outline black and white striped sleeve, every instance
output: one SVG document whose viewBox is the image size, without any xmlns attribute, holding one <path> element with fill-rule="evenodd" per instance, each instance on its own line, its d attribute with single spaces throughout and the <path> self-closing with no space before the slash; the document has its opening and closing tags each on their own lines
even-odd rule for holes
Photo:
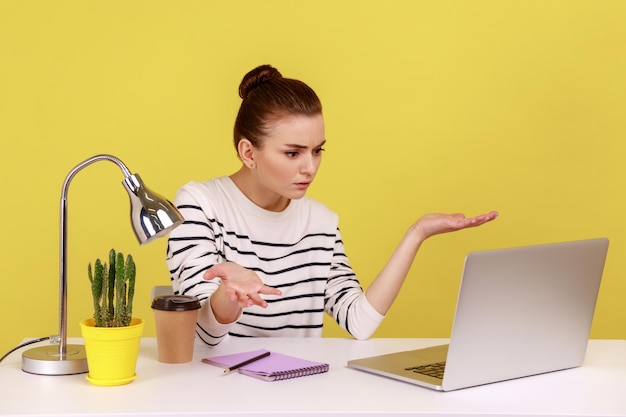
<svg viewBox="0 0 626 417">
<path fill-rule="evenodd" d="M 171 276 L 173 290 L 177 294 L 197 296 L 201 300 L 202 308 L 198 316 L 197 334 L 207 344 L 214 345 L 220 342 L 227 334 L 229 326 L 218 323 L 210 310 L 208 300 L 220 283 L 219 279 L 208 281 L 203 279 L 204 272 L 215 264 L 223 261 L 220 251 L 216 244 L 216 237 L 220 232 L 216 225 L 215 219 L 211 218 L 211 214 L 206 212 L 198 201 L 188 192 L 183 188 L 177 194 L 174 203 L 185 219 L 184 223 L 173 230 L 170 234 L 168 242 L 166 262 Z"/>
<path fill-rule="evenodd" d="M 377 312 L 371 305 L 365 296 L 364 292 L 356 276 L 349 263 L 339 230 L 337 230 L 333 259 L 325 291 L 325 310 L 341 327 L 357 339 L 362 340 L 369 338 L 382 322 L 385 316 Z"/>
</svg>

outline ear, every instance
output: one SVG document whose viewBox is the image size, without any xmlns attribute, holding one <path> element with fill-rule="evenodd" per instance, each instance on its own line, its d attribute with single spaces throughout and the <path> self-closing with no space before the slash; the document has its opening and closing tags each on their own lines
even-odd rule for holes
<svg viewBox="0 0 626 417">
<path fill-rule="evenodd" d="M 255 149 L 251 142 L 247 138 L 242 138 L 238 144 L 238 150 L 239 156 L 243 163 L 249 168 L 255 168 Z"/>
</svg>

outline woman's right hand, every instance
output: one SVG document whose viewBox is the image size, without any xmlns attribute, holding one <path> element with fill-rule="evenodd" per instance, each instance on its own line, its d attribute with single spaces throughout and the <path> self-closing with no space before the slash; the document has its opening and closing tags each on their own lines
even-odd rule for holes
<svg viewBox="0 0 626 417">
<path fill-rule="evenodd" d="M 215 265 L 207 270 L 202 277 L 206 280 L 211 280 L 215 278 L 220 278 L 222 282 L 219 291 L 229 300 L 234 303 L 236 302 L 239 308 L 249 307 L 255 305 L 265 308 L 268 304 L 260 295 L 281 295 L 281 291 L 277 289 L 265 285 L 256 273 L 235 263 L 230 262 L 226 262 Z"/>
</svg>

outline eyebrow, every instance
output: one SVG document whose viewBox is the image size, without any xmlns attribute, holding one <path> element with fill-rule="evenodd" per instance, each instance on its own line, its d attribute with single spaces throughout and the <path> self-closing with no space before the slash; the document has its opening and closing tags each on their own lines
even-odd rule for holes
<svg viewBox="0 0 626 417">
<path fill-rule="evenodd" d="M 303 145 L 297 144 L 286 144 L 283 146 L 290 148 L 302 149 L 306 149 L 308 147 Z M 318 148 L 325 145 L 326 143 L 326 139 L 319 144 L 314 147 L 314 148 Z"/>
</svg>

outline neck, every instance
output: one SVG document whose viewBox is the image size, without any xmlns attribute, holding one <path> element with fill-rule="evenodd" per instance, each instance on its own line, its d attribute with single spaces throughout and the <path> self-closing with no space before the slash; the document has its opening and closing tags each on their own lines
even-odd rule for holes
<svg viewBox="0 0 626 417">
<path fill-rule="evenodd" d="M 236 172 L 230 176 L 231 179 L 243 194 L 251 201 L 258 206 L 266 210 L 276 212 L 280 212 L 286 209 L 290 203 L 290 199 L 270 191 L 262 185 L 253 174 L 249 168 L 244 165 Z"/>
</svg>

